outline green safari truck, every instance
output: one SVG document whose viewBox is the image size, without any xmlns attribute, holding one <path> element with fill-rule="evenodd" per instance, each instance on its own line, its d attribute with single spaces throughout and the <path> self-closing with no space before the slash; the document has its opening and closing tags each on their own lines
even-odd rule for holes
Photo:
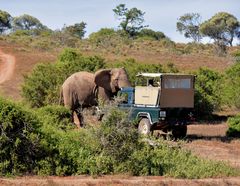
<svg viewBox="0 0 240 186">
<path fill-rule="evenodd" d="M 126 87 L 121 89 L 120 94 L 124 99 L 119 105 L 119 108 L 124 109 L 129 111 L 129 116 L 130 120 L 137 120 L 139 133 L 146 135 L 151 133 L 155 130 L 160 130 L 162 134 L 169 134 L 176 138 L 182 138 L 186 136 L 187 132 L 187 125 L 194 120 L 193 116 L 194 102 L 194 86 L 195 76 L 193 75 L 180 74 L 162 73 L 140 73 L 137 75 L 138 79 L 137 86 L 133 87 Z"/>
</svg>

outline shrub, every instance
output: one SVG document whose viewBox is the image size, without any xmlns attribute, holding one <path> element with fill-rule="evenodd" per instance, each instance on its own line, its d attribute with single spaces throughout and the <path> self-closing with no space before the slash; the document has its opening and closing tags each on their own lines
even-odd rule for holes
<svg viewBox="0 0 240 186">
<path fill-rule="evenodd" d="M 233 137 L 240 137 L 240 115 L 238 115 L 234 117 L 230 117 L 227 122 L 228 124 L 228 128 L 229 126 L 227 133 L 228 136 Z"/>
<path fill-rule="evenodd" d="M 103 47 L 105 48 L 103 49 L 107 49 L 109 50 L 113 47 L 120 47 L 121 43 L 122 45 L 124 41 L 124 36 L 123 36 L 119 33 L 115 31 L 113 30 L 115 29 L 103 28 L 97 32 L 90 34 L 89 39 L 89 41 L 95 45 L 100 48 Z"/>
<path fill-rule="evenodd" d="M 225 75 L 226 80 L 225 81 L 223 95 L 224 93 L 224 103 L 231 107 L 233 107 L 240 108 L 240 93 L 239 95 L 240 89 L 240 63 L 236 63 L 236 64 L 229 68 L 226 72 L 226 77 Z"/>
<path fill-rule="evenodd" d="M 39 126 L 39 122 L 35 115 L 27 109 L 18 104 L 0 98 L 0 175 L 16 174 L 27 173 L 27 172 L 31 173 L 33 169 L 36 165 L 36 161 L 41 153 L 40 142 Z"/>
<path fill-rule="evenodd" d="M 134 125 L 127 120 L 127 114 L 115 108 L 109 108 L 108 114 L 100 127 L 72 130 L 71 123 L 69 117 L 69 110 L 60 106 L 48 106 L 34 111 L 30 111 L 19 105 L 0 99 L 0 122 L 1 126 L 0 151 L 0 165 L 1 175 L 23 173 L 34 173 L 42 175 L 65 175 L 88 174 L 93 175 L 126 173 L 134 175 L 157 175 L 170 176 L 182 178 L 198 178 L 222 176 L 229 176 L 240 175 L 237 171 L 222 163 L 218 163 L 212 162 L 195 157 L 189 152 L 182 150 L 177 147 L 169 147 L 166 142 L 160 140 L 141 138 L 138 134 Z M 150 140 L 153 145 L 148 145 Z"/>
<path fill-rule="evenodd" d="M 148 38 L 156 40 L 160 40 L 166 38 L 165 34 L 162 32 L 156 31 L 149 29 L 142 29 L 137 35 L 138 37 L 143 38 Z"/>
<path fill-rule="evenodd" d="M 86 163 L 94 157 L 98 149 L 95 145 L 93 140 L 97 141 L 94 137 L 90 131 L 84 130 L 79 131 L 73 130 L 73 126 L 70 118 L 70 111 L 63 107 L 59 106 L 48 106 L 37 110 L 37 114 L 39 119 L 42 123 L 41 131 L 43 134 L 41 144 L 45 152 L 42 156 L 41 160 L 38 161 L 36 166 L 34 170 L 37 174 L 44 175 L 61 175 L 59 176 L 78 174 L 89 174 L 90 165 Z"/>
<path fill-rule="evenodd" d="M 133 123 L 127 120 L 127 113 L 124 112 L 119 110 L 118 109 L 113 107 L 113 108 L 108 109 L 107 115 L 106 118 L 101 125 L 97 132 L 98 139 L 100 139 L 100 143 L 102 148 L 102 153 L 112 158 L 112 160 L 116 163 L 120 163 L 126 161 L 131 154 L 137 149 L 138 149 L 139 143 L 138 139 L 139 139 L 137 131 Z"/>
<path fill-rule="evenodd" d="M 177 178 L 186 178 L 191 179 L 221 176 L 225 175 L 229 176 L 230 175 L 239 174 L 239 171 L 231 168 L 224 163 L 209 161 L 211 160 L 204 160 L 193 155 L 189 151 L 183 150 L 178 147 L 171 147 L 165 142 L 161 140 L 155 141 L 155 146 L 150 146 L 146 144 L 139 150 L 134 151 L 134 152 L 130 158 L 128 164 L 128 170 L 134 175 L 154 175 L 169 176 Z"/>
<path fill-rule="evenodd" d="M 37 114 L 43 124 L 52 125 L 54 125 L 56 128 L 64 130 L 73 129 L 72 116 L 72 114 L 70 110 L 62 106 L 54 105 L 51 106 L 49 105 L 38 109 Z"/>
<path fill-rule="evenodd" d="M 222 102 L 221 91 L 223 83 L 223 81 L 222 77 L 219 73 L 209 69 L 204 68 L 200 68 L 196 74 L 197 75 L 196 80 L 195 89 L 196 87 L 195 100 L 195 109 L 197 116 L 209 116 L 220 107 Z"/>
<path fill-rule="evenodd" d="M 235 50 L 237 51 L 232 52 L 232 56 L 234 57 L 236 62 L 240 62 L 240 50 Z"/>
<path fill-rule="evenodd" d="M 59 57 L 58 55 L 59 62 L 73 62 L 77 60 L 79 60 L 82 55 L 79 53 L 78 53 L 76 49 L 67 48 L 63 50 L 62 53 L 60 53 Z"/>
<path fill-rule="evenodd" d="M 48 63 L 46 64 L 38 64 L 33 70 L 31 74 L 24 77 L 24 82 L 22 86 L 22 95 L 27 102 L 33 107 L 40 107 L 45 105 L 49 103 L 48 99 L 49 101 L 48 95 L 50 95 L 50 93 L 55 94 L 56 94 L 57 88 L 56 86 L 60 84 L 60 82 L 62 82 L 60 78 L 62 76 L 57 76 L 60 74 L 60 70 L 56 68 L 54 64 Z M 54 93 L 52 92 L 55 91 Z"/>
</svg>

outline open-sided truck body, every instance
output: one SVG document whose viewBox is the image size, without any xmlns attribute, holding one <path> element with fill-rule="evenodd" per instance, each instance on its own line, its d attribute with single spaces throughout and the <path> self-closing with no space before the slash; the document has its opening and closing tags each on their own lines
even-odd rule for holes
<svg viewBox="0 0 240 186">
<path fill-rule="evenodd" d="M 145 86 L 140 86 L 123 88 L 120 92 L 126 99 L 119 106 L 120 108 L 129 110 L 129 116 L 131 120 L 138 119 L 139 122 L 138 127 L 140 133 L 147 134 L 154 130 L 161 130 L 165 133 L 171 133 L 174 137 L 178 138 L 185 137 L 187 130 L 187 124 L 191 121 L 193 117 L 194 99 L 194 85 L 195 77 L 194 75 L 174 74 L 150 73 L 142 73 L 137 76 L 146 80 L 143 80 L 149 82 L 149 80 L 153 81 L 153 84 Z"/>
</svg>

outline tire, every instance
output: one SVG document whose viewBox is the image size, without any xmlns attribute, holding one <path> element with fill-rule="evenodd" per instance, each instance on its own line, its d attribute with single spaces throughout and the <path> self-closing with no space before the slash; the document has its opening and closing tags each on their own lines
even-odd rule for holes
<svg viewBox="0 0 240 186">
<path fill-rule="evenodd" d="M 175 139 L 184 139 L 182 138 L 186 137 L 187 133 L 187 125 L 181 125 L 177 126 L 174 126 L 172 130 L 172 134 Z"/>
<path fill-rule="evenodd" d="M 145 135 L 149 135 L 151 132 L 151 125 L 149 119 L 145 118 L 142 118 L 139 123 L 138 128 L 138 132 L 141 134 Z"/>
</svg>

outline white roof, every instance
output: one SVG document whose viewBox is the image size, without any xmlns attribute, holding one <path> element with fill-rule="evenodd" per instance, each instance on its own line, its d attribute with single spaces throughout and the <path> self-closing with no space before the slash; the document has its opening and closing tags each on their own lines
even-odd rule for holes
<svg viewBox="0 0 240 186">
<path fill-rule="evenodd" d="M 149 77 L 154 78 L 159 77 L 163 75 L 184 75 L 185 76 L 190 74 L 186 74 L 172 73 L 139 73 L 135 76 Z"/>
<path fill-rule="evenodd" d="M 155 77 L 159 77 L 163 74 L 161 73 L 139 73 L 135 76 L 151 77 L 154 78 Z"/>
</svg>

